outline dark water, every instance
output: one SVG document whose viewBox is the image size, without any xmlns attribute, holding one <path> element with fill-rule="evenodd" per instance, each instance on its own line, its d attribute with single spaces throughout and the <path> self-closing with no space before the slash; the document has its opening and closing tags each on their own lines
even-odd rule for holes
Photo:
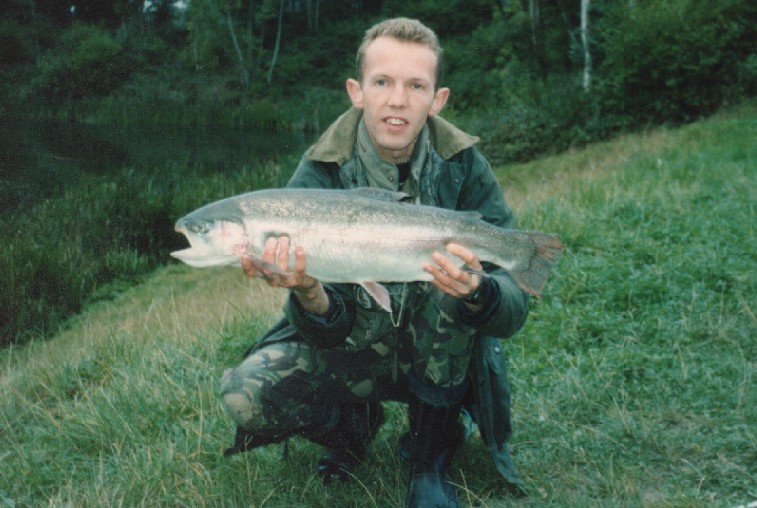
<svg viewBox="0 0 757 508">
<path fill-rule="evenodd" d="M 90 174 L 102 175 L 115 174 L 127 167 L 142 171 L 158 171 L 170 164 L 178 164 L 205 173 L 236 171 L 242 167 L 280 160 L 301 153 L 312 139 L 306 139 L 302 133 L 275 133 L 247 130 L 171 127 L 147 129 L 141 128 L 122 128 L 58 122 L 34 122 L 0 119 L 0 212 L 5 212 L 62 194 L 68 185 Z"/>
</svg>

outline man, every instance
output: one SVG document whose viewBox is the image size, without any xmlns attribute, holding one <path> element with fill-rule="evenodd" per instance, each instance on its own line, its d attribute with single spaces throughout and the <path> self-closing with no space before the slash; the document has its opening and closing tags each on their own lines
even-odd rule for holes
<svg viewBox="0 0 757 508">
<path fill-rule="evenodd" d="M 327 448 L 317 467 L 325 481 L 345 477 L 366 456 L 366 450 L 382 422 L 381 400 L 407 401 L 410 430 L 401 440 L 400 451 L 411 467 L 407 506 L 458 506 L 455 488 L 447 479 L 446 469 L 464 434 L 458 415 L 464 406 L 474 417 L 501 473 L 512 487 L 521 485 L 510 458 L 506 441 L 510 434 L 509 392 L 498 338 L 507 338 L 522 327 L 528 312 L 528 298 L 502 269 L 482 265 L 473 252 L 451 242 L 447 251 L 462 260 L 471 270 L 461 270 L 438 251 L 424 268 L 435 277 L 431 283 L 388 284 L 394 313 L 386 313 L 356 284 L 322 284 L 307 275 L 307 253 L 284 237 L 267 239 L 262 259 L 279 267 L 282 273 L 260 273 L 250 259 L 243 259 L 243 270 L 250 276 L 264 275 L 271 286 L 290 289 L 284 318 L 253 347 L 242 364 L 224 375 L 221 388 L 225 405 L 238 426 L 236 441 L 229 454 L 300 435 Z M 487 162 L 473 145 L 477 140 L 438 117 L 451 91 L 438 85 L 442 54 L 434 33 L 419 22 L 402 18 L 385 21 L 368 30 L 357 56 L 357 77 L 345 83 L 353 108 L 340 117 L 304 155 L 288 187 L 348 189 L 367 186 L 405 192 L 415 203 L 479 212 L 485 220 L 503 227 L 513 227 L 513 217 Z M 294 248 L 294 266 L 289 266 L 289 252 Z"/>
</svg>

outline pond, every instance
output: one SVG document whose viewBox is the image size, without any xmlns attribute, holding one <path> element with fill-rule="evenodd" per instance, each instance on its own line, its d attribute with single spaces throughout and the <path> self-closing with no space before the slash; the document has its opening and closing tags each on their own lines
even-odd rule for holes
<svg viewBox="0 0 757 508">
<path fill-rule="evenodd" d="M 125 168 L 149 172 L 170 164 L 181 164 L 201 174 L 236 171 L 243 167 L 290 159 L 303 152 L 307 145 L 315 139 L 300 132 L 272 132 L 222 128 L 198 128 L 169 126 L 157 128 L 118 127 L 59 122 L 33 122 L 0 119 L 0 213 L 31 205 L 40 200 L 57 196 L 78 179 L 92 174 L 101 175 L 116 174 Z M 288 176 L 294 168 L 282 168 L 282 179 Z"/>
</svg>

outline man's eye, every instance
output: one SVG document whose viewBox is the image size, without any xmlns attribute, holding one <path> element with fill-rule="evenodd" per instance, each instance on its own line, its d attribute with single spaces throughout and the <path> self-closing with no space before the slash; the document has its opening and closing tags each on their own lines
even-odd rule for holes
<svg viewBox="0 0 757 508">
<path fill-rule="evenodd" d="M 384 86 L 387 84 L 386 80 L 382 79 L 378 79 L 380 80 L 376 80 L 375 84 L 378 86 Z"/>
</svg>

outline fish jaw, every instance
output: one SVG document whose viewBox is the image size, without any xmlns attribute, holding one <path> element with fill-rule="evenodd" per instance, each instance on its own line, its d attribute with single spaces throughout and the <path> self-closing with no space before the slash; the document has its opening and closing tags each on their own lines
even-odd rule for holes
<svg viewBox="0 0 757 508">
<path fill-rule="evenodd" d="M 179 260 L 192 267 L 201 268 L 217 266 L 228 266 L 241 264 L 240 255 L 219 255 L 213 256 L 192 247 L 182 250 L 171 252 L 171 256 Z"/>
<path fill-rule="evenodd" d="M 238 265 L 242 262 L 240 257 L 246 253 L 248 244 L 242 225 L 236 222 L 219 220 L 209 221 L 193 221 L 183 218 L 176 223 L 175 230 L 185 235 L 190 244 L 190 248 L 172 252 L 171 256 L 193 267 L 202 267 Z"/>
</svg>

